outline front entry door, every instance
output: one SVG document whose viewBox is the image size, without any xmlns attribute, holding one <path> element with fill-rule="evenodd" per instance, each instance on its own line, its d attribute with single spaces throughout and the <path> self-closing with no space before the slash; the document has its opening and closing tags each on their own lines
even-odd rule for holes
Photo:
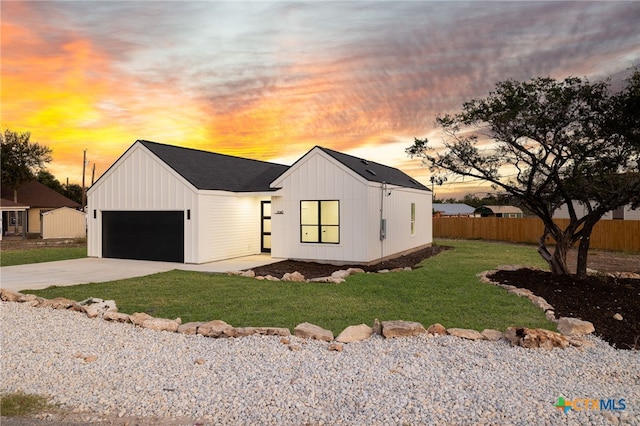
<svg viewBox="0 0 640 426">
<path fill-rule="evenodd" d="M 262 201 L 261 204 L 261 252 L 271 252 L 271 201 Z"/>
</svg>

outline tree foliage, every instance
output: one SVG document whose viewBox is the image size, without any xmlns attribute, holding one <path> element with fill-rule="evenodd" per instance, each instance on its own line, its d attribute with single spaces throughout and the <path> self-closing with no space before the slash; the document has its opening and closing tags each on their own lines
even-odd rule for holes
<svg viewBox="0 0 640 426">
<path fill-rule="evenodd" d="M 405 150 L 409 155 L 422 157 L 433 173 L 448 173 L 480 179 L 491 183 L 493 187 L 511 195 L 530 211 L 542 219 L 546 230 L 540 240 L 539 251 L 556 274 L 569 274 L 566 262 L 567 250 L 579 242 L 577 276 L 586 276 L 586 262 L 591 231 L 606 212 L 630 203 L 640 204 L 640 125 L 640 69 L 634 69 L 624 88 L 619 93 L 611 93 L 609 81 L 591 83 L 584 79 L 572 77 L 560 81 L 549 78 L 537 78 L 526 82 L 508 81 L 498 83 L 495 90 L 488 97 L 464 102 L 461 113 L 440 115 L 436 121 L 443 131 L 444 149 L 434 150 L 426 140 L 415 139 L 414 144 Z M 563 229 L 553 221 L 553 214 L 563 204 L 569 208 L 570 224 Z M 556 247 L 552 255 L 545 244 L 547 235 L 554 239 Z"/>
<path fill-rule="evenodd" d="M 1 180 L 3 185 L 6 185 L 14 190 L 14 201 L 17 201 L 17 189 L 24 183 L 34 179 L 39 171 L 44 169 L 45 165 L 52 160 L 51 154 L 52 150 L 45 146 L 30 141 L 30 132 L 19 133 L 6 129 L 3 134 L 0 134 L 1 152 Z"/>
</svg>

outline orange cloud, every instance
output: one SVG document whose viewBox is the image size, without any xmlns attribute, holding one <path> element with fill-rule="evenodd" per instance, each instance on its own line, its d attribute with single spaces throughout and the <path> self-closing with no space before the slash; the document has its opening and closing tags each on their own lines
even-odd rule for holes
<svg viewBox="0 0 640 426">
<path fill-rule="evenodd" d="M 174 87 L 145 83 L 134 77 L 115 72 L 113 59 L 96 48 L 90 40 L 67 35 L 68 40 L 61 42 L 48 40 L 28 27 L 2 22 L 2 101 L 3 107 L 2 126 L 17 131 L 31 131 L 32 140 L 52 147 L 54 160 L 49 169 L 61 180 L 81 181 L 82 151 L 87 148 L 89 161 L 97 164 L 98 175 L 105 171 L 134 140 L 146 138 L 170 142 L 183 142 L 188 140 L 195 144 L 208 142 L 207 133 L 203 126 L 206 118 L 201 110 L 187 99 Z"/>
</svg>

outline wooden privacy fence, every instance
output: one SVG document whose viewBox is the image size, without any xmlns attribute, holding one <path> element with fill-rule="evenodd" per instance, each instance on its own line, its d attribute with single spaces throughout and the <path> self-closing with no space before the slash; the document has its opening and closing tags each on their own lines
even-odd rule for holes
<svg viewBox="0 0 640 426">
<path fill-rule="evenodd" d="M 544 231 L 544 226 L 541 220 L 537 218 L 503 218 L 487 217 L 483 218 L 463 217 L 445 217 L 437 218 L 433 217 L 433 238 L 449 238 L 478 239 L 530 243 L 536 244 Z M 591 236 L 590 248 L 623 251 L 640 251 L 640 220 L 601 220 L 595 226 Z M 569 224 L 569 219 L 558 219 L 554 221 L 564 228 Z M 546 240 L 552 244 L 552 239 Z"/>
</svg>

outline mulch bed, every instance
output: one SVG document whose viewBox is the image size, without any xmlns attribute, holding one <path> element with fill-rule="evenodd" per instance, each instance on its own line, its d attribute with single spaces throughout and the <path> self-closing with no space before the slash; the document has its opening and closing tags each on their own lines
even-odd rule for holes
<svg viewBox="0 0 640 426">
<path fill-rule="evenodd" d="M 591 276 L 583 281 L 578 281 L 571 277 L 557 277 L 548 272 L 526 269 L 522 269 L 515 271 L 499 271 L 490 277 L 493 281 L 528 289 L 538 296 L 542 297 L 555 308 L 556 317 L 573 317 L 592 322 L 595 328 L 595 333 L 614 347 L 621 349 L 640 349 L 640 280 L 614 278 L 603 276 Z M 407 266 L 414 267 L 423 260 L 451 247 L 434 246 L 416 252 L 374 265 L 359 265 L 339 266 L 317 263 L 288 260 L 252 269 L 256 274 L 264 276 L 269 275 L 280 278 L 286 273 L 297 271 L 304 275 L 307 279 L 330 276 L 332 272 L 349 267 L 357 267 L 369 272 L 376 272 L 382 269 L 402 268 Z M 619 312 L 623 317 L 622 321 L 615 320 L 613 316 Z"/>
<path fill-rule="evenodd" d="M 596 334 L 613 346 L 619 349 L 640 349 L 640 279 L 616 278 L 604 275 L 590 275 L 586 280 L 577 280 L 572 276 L 555 276 L 549 272 L 527 269 L 520 269 L 515 271 L 500 271 L 488 277 L 493 281 L 531 290 L 534 294 L 543 298 L 554 307 L 556 317 L 574 317 L 593 323 Z M 613 318 L 617 312 L 623 316 L 622 322 Z"/>
<path fill-rule="evenodd" d="M 341 269 L 354 268 L 360 268 L 367 272 L 375 272 L 385 269 L 391 270 L 397 268 L 414 267 L 423 260 L 450 248 L 446 246 L 439 246 L 435 245 L 430 247 L 396 258 L 381 262 L 374 265 L 349 265 L 339 266 L 319 263 L 287 260 L 251 269 L 258 275 L 265 276 L 270 275 L 274 277 L 280 278 L 286 273 L 290 273 L 297 271 L 305 276 L 306 279 L 310 279 L 329 276 L 334 272 Z"/>
</svg>

